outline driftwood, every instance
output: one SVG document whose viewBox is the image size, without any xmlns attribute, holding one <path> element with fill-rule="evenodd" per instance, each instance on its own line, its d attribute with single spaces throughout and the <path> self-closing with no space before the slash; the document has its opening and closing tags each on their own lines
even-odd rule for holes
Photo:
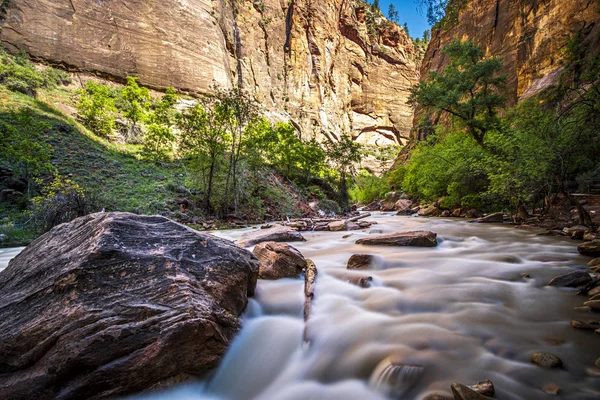
<svg viewBox="0 0 600 400">
<path fill-rule="evenodd" d="M 370 212 L 363 214 L 359 215 L 349 218 L 333 217 L 325 218 L 303 218 L 287 219 L 287 221 L 281 221 L 281 225 L 288 226 L 298 229 L 300 231 L 328 230 L 329 229 L 322 229 L 329 223 L 337 221 L 354 222 L 371 216 Z M 360 222 L 366 226 L 361 226 L 361 228 L 371 226 L 372 222 L 366 222 Z"/>
<path fill-rule="evenodd" d="M 304 333 L 304 342 L 310 341 L 308 339 L 308 329 L 307 324 L 310 314 L 313 298 L 314 300 L 314 292 L 316 284 L 317 272 L 316 266 L 312 260 L 307 259 L 307 264 L 305 272 L 305 279 L 304 292 L 305 296 L 304 315 L 305 326 Z"/>
</svg>

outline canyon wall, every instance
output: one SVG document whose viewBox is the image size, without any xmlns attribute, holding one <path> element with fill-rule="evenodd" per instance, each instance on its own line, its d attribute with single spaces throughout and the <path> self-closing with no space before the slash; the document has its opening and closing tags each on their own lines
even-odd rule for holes
<svg viewBox="0 0 600 400">
<path fill-rule="evenodd" d="M 596 0 L 468 0 L 458 13 L 458 21 L 445 28 L 432 30 L 432 39 L 426 52 L 421 68 L 421 79 L 426 79 L 431 70 L 440 72 L 448 62 L 448 58 L 441 50 L 454 40 L 469 40 L 482 47 L 488 55 L 499 56 L 504 64 L 503 72 L 506 76 L 510 102 L 514 104 L 519 98 L 533 95 L 549 85 L 556 83 L 562 64 L 564 50 L 568 39 L 575 33 L 589 34 L 599 20 L 599 4 Z"/>
<path fill-rule="evenodd" d="M 358 141 L 375 144 L 401 143 L 407 139 L 412 125 L 412 109 L 406 105 L 408 89 L 418 81 L 419 75 L 416 50 L 402 28 L 380 17 L 374 18 L 368 7 L 358 0 L 39 0 L 9 0 L 0 35 L 0 42 L 12 51 L 24 50 L 34 58 L 77 71 L 90 72 L 118 80 L 130 75 L 139 76 L 141 84 L 158 89 L 173 87 L 195 94 L 211 94 L 215 87 L 229 88 L 236 85 L 252 93 L 273 120 L 292 121 L 304 137 L 334 138 L 349 132 Z"/>
</svg>

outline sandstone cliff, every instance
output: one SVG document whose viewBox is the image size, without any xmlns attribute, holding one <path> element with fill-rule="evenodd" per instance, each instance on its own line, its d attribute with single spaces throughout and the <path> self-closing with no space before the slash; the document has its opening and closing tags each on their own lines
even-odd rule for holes
<svg viewBox="0 0 600 400">
<path fill-rule="evenodd" d="M 33 57 L 76 70 L 91 72 L 118 79 L 131 75 L 139 76 L 142 83 L 153 88 L 175 87 L 193 93 L 211 93 L 215 86 L 226 87 L 238 85 L 254 94 L 276 120 L 292 119 L 303 135 L 334 138 L 345 132 L 351 133 L 357 140 L 372 143 L 399 143 L 408 136 L 412 123 L 412 110 L 406 105 L 407 89 L 419 80 L 414 45 L 400 27 L 372 14 L 359 0 L 30 0 L 9 0 L 0 40 L 9 49 L 26 51 Z"/>
<path fill-rule="evenodd" d="M 563 54 L 568 38 L 576 32 L 589 33 L 600 19 L 597 0 L 516 0 L 468 0 L 459 13 L 458 22 L 445 29 L 433 29 L 432 38 L 421 67 L 421 78 L 426 79 L 430 70 L 441 71 L 448 61 L 447 57 L 441 51 L 443 47 L 455 40 L 470 40 L 479 45 L 490 55 L 500 56 L 504 66 L 511 103 L 515 103 L 519 98 L 533 95 L 549 85 L 556 83 L 562 63 Z"/>
<path fill-rule="evenodd" d="M 597 0 L 534 0 L 467 0 L 459 12 L 457 21 L 445 27 L 432 29 L 432 37 L 421 65 L 420 77 L 425 80 L 431 71 L 442 72 L 449 60 L 442 51 L 445 46 L 456 40 L 469 40 L 485 49 L 487 54 L 501 57 L 503 64 L 503 72 L 507 77 L 507 86 L 510 105 L 514 104 L 521 98 L 532 96 L 547 87 L 557 83 L 563 66 L 563 54 L 568 39 L 574 34 L 593 35 L 600 19 Z M 395 165 L 404 162 L 417 141 L 423 138 L 418 129 L 413 129 L 411 139 L 395 161 Z M 414 120 L 415 127 L 420 117 L 420 110 L 416 110 Z"/>
</svg>

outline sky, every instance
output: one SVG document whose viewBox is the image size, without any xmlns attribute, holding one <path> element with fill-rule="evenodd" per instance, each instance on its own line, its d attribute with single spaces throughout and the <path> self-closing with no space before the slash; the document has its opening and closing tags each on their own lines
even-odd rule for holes
<svg viewBox="0 0 600 400">
<path fill-rule="evenodd" d="M 404 25 L 405 21 L 408 25 L 410 35 L 414 38 L 422 37 L 423 32 L 429 28 L 424 10 L 417 10 L 417 5 L 415 0 L 380 0 L 380 9 L 387 17 L 390 3 L 393 3 L 399 15 L 399 21 L 400 25 Z M 371 4 L 373 0 L 368 0 Z"/>
</svg>

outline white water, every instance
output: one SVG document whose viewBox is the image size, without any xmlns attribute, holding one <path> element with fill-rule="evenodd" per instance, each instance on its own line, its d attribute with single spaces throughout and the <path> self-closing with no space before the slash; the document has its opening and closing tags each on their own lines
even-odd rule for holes
<svg viewBox="0 0 600 400">
<path fill-rule="evenodd" d="M 561 388 L 560 399 L 600 399 L 600 378 L 588 377 L 585 371 L 600 355 L 600 338 L 591 332 L 575 330 L 568 325 L 571 319 L 595 318 L 592 314 L 572 310 L 586 299 L 572 291 L 545 286 L 551 278 L 574 268 L 582 268 L 589 259 L 578 255 L 575 242 L 569 239 L 540 236 L 508 226 L 475 224 L 454 220 L 413 218 L 379 214 L 369 219 L 379 222 L 369 230 L 355 232 L 345 239 L 349 232 L 327 232 L 305 233 L 306 243 L 293 243 L 305 256 L 314 260 L 319 270 L 314 303 L 308 326 L 309 345 L 303 343 L 303 280 L 259 281 L 256 298 L 251 299 L 244 318 L 244 326 L 215 374 L 204 382 L 145 397 L 152 400 L 239 399 L 291 400 L 324 399 L 386 399 L 385 395 L 368 385 L 374 369 L 387 360 L 426 367 L 424 377 L 403 399 L 420 399 L 433 391 L 448 393 L 451 382 L 471 384 L 486 378 L 494 381 L 497 399 L 542 399 L 550 397 L 541 391 L 543 384 L 554 383 Z M 357 239 L 368 235 L 422 229 L 437 231 L 440 245 L 436 248 L 367 247 L 353 244 Z M 376 270 L 351 272 L 345 270 L 346 261 L 354 253 L 377 254 L 379 262 Z M 566 369 L 547 370 L 530 363 L 530 355 L 537 351 L 548 351 L 561 357 Z M 339 279 L 343 274 L 368 275 L 374 278 L 372 288 L 363 289 Z M 244 231 L 219 232 L 218 235 L 236 240 Z M 533 279 L 520 279 L 520 273 L 529 273 Z"/>
</svg>

